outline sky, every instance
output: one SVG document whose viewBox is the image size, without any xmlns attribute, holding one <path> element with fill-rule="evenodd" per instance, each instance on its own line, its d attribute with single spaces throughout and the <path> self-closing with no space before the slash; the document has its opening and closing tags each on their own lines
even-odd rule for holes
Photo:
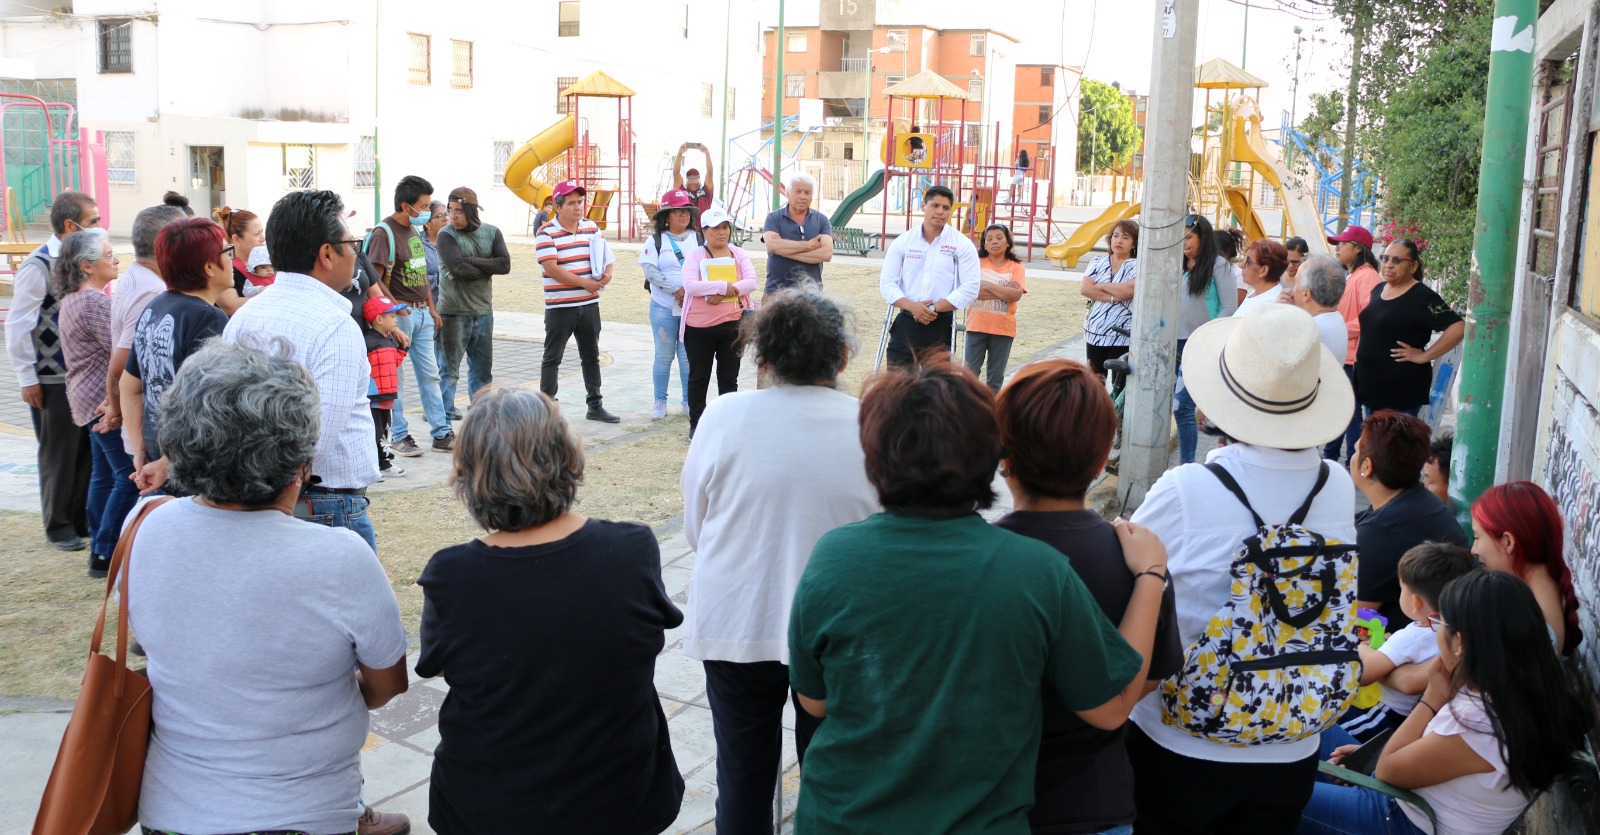
<svg viewBox="0 0 1600 835">
<path fill-rule="evenodd" d="M 879 0 L 879 21 L 959 28 L 991 28 L 1020 39 L 1017 56 L 1019 63 L 1055 63 L 1086 68 L 1084 76 L 1144 93 L 1149 90 L 1153 28 L 1159 0 L 1066 0 L 1060 5 L 1029 0 Z M 1270 82 L 1261 95 L 1265 128 L 1275 129 L 1296 98 L 1296 120 L 1306 117 L 1310 94 L 1344 86 L 1349 42 L 1338 19 L 1308 20 L 1279 9 L 1276 0 L 1254 0 L 1248 10 L 1248 46 L 1245 38 L 1247 12 L 1242 0 L 1199 0 L 1196 65 L 1219 56 Z M 812 0 L 785 0 L 785 20 L 792 25 L 816 25 L 819 10 Z M 1295 63 L 1295 25 L 1302 28 L 1298 96 L 1292 96 Z M 764 0 L 766 24 L 776 24 L 777 0 Z"/>
</svg>

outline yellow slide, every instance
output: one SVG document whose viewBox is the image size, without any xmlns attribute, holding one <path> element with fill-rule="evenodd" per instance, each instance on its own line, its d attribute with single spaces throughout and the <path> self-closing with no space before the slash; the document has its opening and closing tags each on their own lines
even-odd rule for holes
<svg viewBox="0 0 1600 835">
<path fill-rule="evenodd" d="M 1305 239 L 1312 255 L 1330 255 L 1321 216 L 1309 198 L 1285 187 L 1289 174 L 1266 148 L 1261 137 L 1261 116 L 1253 101 L 1244 96 L 1235 110 L 1230 152 L 1233 160 L 1247 163 L 1278 191 L 1293 234 Z M 1247 224 L 1246 234 L 1253 239 L 1258 236 L 1249 230 L 1245 215 L 1235 209 L 1235 213 Z M 1249 130 L 1244 129 L 1246 118 L 1250 123 Z M 1233 206 L 1233 198 L 1229 196 L 1229 204 Z M 1243 206 L 1250 207 L 1247 198 Z"/>
<path fill-rule="evenodd" d="M 1239 220 L 1242 225 L 1246 243 L 1268 237 L 1260 217 L 1251 206 L 1248 193 L 1244 187 L 1231 186 L 1224 189 L 1224 196 L 1231 211 Z"/>
<path fill-rule="evenodd" d="M 567 115 L 547 129 L 525 142 L 510 157 L 503 173 L 504 183 L 516 196 L 533 206 L 538 207 L 553 193 L 553 186 L 533 178 L 535 170 L 565 152 L 575 143 L 576 127 L 573 115 Z"/>
<path fill-rule="evenodd" d="M 1076 268 L 1078 261 L 1106 236 L 1113 225 L 1120 220 L 1138 217 L 1142 204 L 1122 201 L 1113 204 L 1098 217 L 1079 226 L 1066 241 L 1047 247 L 1044 254 L 1057 266 L 1068 269 Z"/>
</svg>

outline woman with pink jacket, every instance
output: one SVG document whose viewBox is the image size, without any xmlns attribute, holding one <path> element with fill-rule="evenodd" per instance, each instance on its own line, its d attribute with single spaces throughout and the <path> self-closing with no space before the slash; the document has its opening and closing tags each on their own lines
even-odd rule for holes
<svg viewBox="0 0 1600 835">
<path fill-rule="evenodd" d="M 684 296 L 680 335 L 689 360 L 688 395 L 691 439 L 705 409 L 713 362 L 715 362 L 719 396 L 737 391 L 741 352 L 740 327 L 745 310 L 753 308 L 749 295 L 757 286 L 757 278 L 752 262 L 742 249 L 730 243 L 733 221 L 720 206 L 712 206 L 701 217 L 705 245 L 687 254 L 682 265 Z M 712 275 L 727 270 L 723 265 L 712 264 L 704 271 L 701 263 L 713 259 L 732 260 L 732 274 L 716 280 L 708 280 Z"/>
</svg>

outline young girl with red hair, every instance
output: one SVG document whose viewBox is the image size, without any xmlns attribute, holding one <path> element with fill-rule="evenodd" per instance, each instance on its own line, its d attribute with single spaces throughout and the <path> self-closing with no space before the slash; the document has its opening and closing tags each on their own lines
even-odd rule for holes
<svg viewBox="0 0 1600 835">
<path fill-rule="evenodd" d="M 1532 589 L 1562 655 L 1569 655 L 1583 638 L 1577 616 L 1578 604 L 1569 569 L 1563 558 L 1563 521 L 1555 502 L 1541 487 L 1530 481 L 1517 481 L 1491 487 L 1474 503 L 1471 513 L 1474 537 L 1473 554 L 1490 570 L 1514 574 Z"/>
</svg>

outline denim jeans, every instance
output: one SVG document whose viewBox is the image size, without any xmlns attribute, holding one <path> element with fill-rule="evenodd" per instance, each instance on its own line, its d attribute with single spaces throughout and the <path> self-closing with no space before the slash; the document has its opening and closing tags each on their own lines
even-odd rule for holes
<svg viewBox="0 0 1600 835">
<path fill-rule="evenodd" d="M 1198 443 L 1198 431 L 1195 416 L 1196 405 L 1187 389 L 1182 371 L 1182 362 L 1183 350 L 1187 340 L 1179 340 L 1177 349 L 1178 365 L 1173 409 L 1179 442 L 1180 464 L 1195 462 Z"/>
<path fill-rule="evenodd" d="M 309 487 L 299 498 L 295 506 L 295 517 L 330 527 L 342 527 L 353 531 L 362 537 L 376 554 L 377 549 L 375 532 L 367 513 L 371 501 L 363 495 L 322 492 Z"/>
<path fill-rule="evenodd" d="M 1367 788 L 1319 782 L 1314 785 L 1311 798 L 1304 808 L 1296 835 L 1420 835 L 1423 831 L 1413 824 L 1393 799 Z"/>
<path fill-rule="evenodd" d="M 440 374 L 440 386 L 441 398 L 448 410 L 455 407 L 461 361 L 464 355 L 468 365 L 468 398 L 492 382 L 492 348 L 493 314 L 479 316 L 459 315 L 442 315 L 443 329 L 439 336 Z"/>
<path fill-rule="evenodd" d="M 91 554 L 110 559 L 119 538 L 124 519 L 138 498 L 138 490 L 130 477 L 133 471 L 133 462 L 123 446 L 120 432 L 114 431 L 104 434 L 93 431 L 91 423 L 89 438 L 92 457 L 92 470 L 88 493 L 87 507 L 91 538 Z"/>
<path fill-rule="evenodd" d="M 397 317 L 398 326 L 410 339 L 407 355 L 412 366 L 425 418 L 429 424 L 431 437 L 442 438 L 451 431 L 440 392 L 440 378 L 434 346 L 435 330 L 431 316 L 426 310 L 414 309 L 410 315 Z M 405 413 L 406 376 L 401 368 L 397 375 L 398 385 L 393 407 L 394 417 L 391 437 L 397 442 L 411 434 Z"/>
<path fill-rule="evenodd" d="M 679 370 L 681 399 L 687 404 L 689 370 L 686 349 L 679 337 L 680 316 L 673 315 L 671 309 L 652 301 L 649 310 L 649 316 L 654 338 L 655 356 L 653 368 L 654 400 L 661 402 L 668 400 L 668 386 L 673 359 L 677 360 Z"/>
<path fill-rule="evenodd" d="M 1010 353 L 1015 337 L 1002 335 L 968 331 L 965 346 L 965 365 L 976 375 L 980 375 L 993 392 L 998 393 L 1004 381 Z M 987 373 L 983 374 L 985 359 L 987 359 Z"/>
</svg>

